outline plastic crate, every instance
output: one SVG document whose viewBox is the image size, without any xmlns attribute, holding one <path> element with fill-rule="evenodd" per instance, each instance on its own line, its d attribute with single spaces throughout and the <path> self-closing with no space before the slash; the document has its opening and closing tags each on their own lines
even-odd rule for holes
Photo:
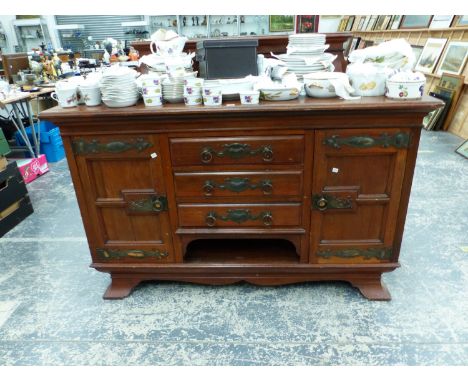
<svg viewBox="0 0 468 382">
<path fill-rule="evenodd" d="M 7 141 L 3 133 L 3 131 L 0 127 L 0 155 L 5 155 L 11 152 Z"/>
<path fill-rule="evenodd" d="M 57 162 L 65 157 L 65 153 L 62 139 L 60 135 L 60 131 L 58 127 L 52 123 L 48 121 L 40 121 L 40 153 L 45 154 L 48 162 Z M 20 146 L 24 146 L 26 145 L 24 141 L 18 132 L 16 132 L 15 137 L 16 143 Z M 27 134 L 31 144 L 33 144 L 32 129 L 28 126 L 26 129 Z M 28 151 L 25 155 L 30 158 L 30 153 Z"/>
</svg>

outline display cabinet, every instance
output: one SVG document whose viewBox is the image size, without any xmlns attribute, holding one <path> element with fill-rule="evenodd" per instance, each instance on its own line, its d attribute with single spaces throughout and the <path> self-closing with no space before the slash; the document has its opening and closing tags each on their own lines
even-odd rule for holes
<svg viewBox="0 0 468 382">
<path fill-rule="evenodd" d="M 239 16 L 235 15 L 209 15 L 209 25 L 210 37 L 231 37 L 239 35 Z"/>
<path fill-rule="evenodd" d="M 269 20 L 268 16 L 264 15 L 239 15 L 240 21 L 240 36 L 251 35 L 265 35 L 269 34 Z"/>
<path fill-rule="evenodd" d="M 41 18 L 27 18 L 25 19 L 18 19 L 13 21 L 13 24 L 18 42 L 17 51 L 22 52 L 28 52 L 33 49 L 37 49 L 44 45 L 48 49 L 52 48 L 47 23 Z"/>
<path fill-rule="evenodd" d="M 178 33 L 178 16 L 176 15 L 158 15 L 156 16 L 151 16 L 149 17 L 150 23 L 149 28 L 150 26 L 150 33 L 153 33 L 159 29 L 173 30 Z"/>
<path fill-rule="evenodd" d="M 179 35 L 185 36 L 190 39 L 194 39 L 203 38 L 209 37 L 209 23 L 207 15 L 182 15 L 178 16 L 179 22 Z"/>
</svg>

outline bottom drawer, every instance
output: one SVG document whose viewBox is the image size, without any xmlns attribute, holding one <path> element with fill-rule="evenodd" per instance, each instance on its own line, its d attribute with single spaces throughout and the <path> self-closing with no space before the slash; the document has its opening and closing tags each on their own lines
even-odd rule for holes
<svg viewBox="0 0 468 382">
<path fill-rule="evenodd" d="M 178 205 L 179 225 L 182 227 L 281 227 L 301 226 L 301 203 L 279 203 L 277 204 L 182 204 Z"/>
</svg>

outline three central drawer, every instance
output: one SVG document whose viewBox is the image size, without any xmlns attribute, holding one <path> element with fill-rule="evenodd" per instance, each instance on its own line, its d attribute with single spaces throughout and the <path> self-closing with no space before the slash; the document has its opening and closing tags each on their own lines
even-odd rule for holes
<svg viewBox="0 0 468 382">
<path fill-rule="evenodd" d="M 304 187 L 303 182 L 304 136 L 300 135 L 262 136 L 179 138 L 172 138 L 170 142 L 171 158 L 174 175 L 175 194 L 178 205 L 178 226 L 183 227 L 203 228 L 230 227 L 263 228 L 276 227 L 300 227 L 302 223 L 301 205 Z"/>
</svg>

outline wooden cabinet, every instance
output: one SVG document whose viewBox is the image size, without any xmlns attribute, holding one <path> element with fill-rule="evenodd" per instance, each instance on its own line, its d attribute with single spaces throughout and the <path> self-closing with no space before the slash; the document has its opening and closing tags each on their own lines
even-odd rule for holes
<svg viewBox="0 0 468 382">
<path fill-rule="evenodd" d="M 429 97 L 416 101 L 389 100 L 382 97 L 367 97 L 357 101 L 305 99 L 248 106 L 234 102 L 234 106 L 210 107 L 187 107 L 183 105 L 165 105 L 160 108 L 146 108 L 141 104 L 131 108 L 111 109 L 104 106 L 62 109 L 57 107 L 43 112 L 41 118 L 53 121 L 60 127 L 91 251 L 93 268 L 112 275 L 112 282 L 105 294 L 105 298 L 122 298 L 129 294 L 133 287 L 143 280 L 172 280 L 211 284 L 227 284 L 244 280 L 259 285 L 276 285 L 313 280 L 343 280 L 351 283 L 370 299 L 389 299 L 390 295 L 381 282 L 381 274 L 399 267 L 398 260 L 422 120 L 425 114 L 437 107 L 440 102 Z"/>
</svg>

